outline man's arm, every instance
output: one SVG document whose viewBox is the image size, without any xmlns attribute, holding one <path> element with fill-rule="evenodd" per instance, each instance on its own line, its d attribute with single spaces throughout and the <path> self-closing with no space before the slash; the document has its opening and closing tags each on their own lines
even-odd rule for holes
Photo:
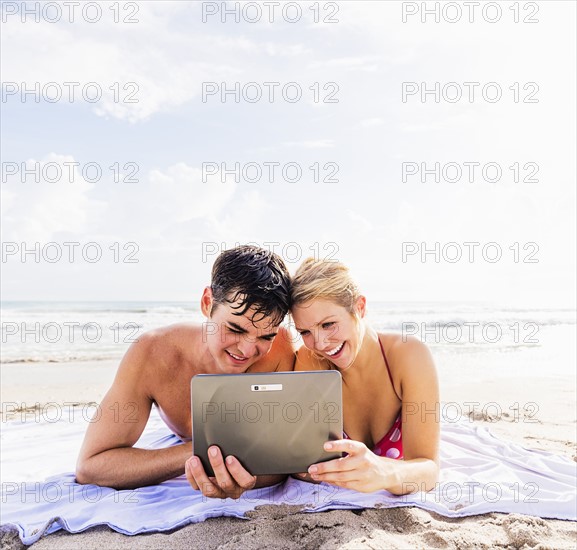
<svg viewBox="0 0 577 550">
<path fill-rule="evenodd" d="M 191 442 L 164 449 L 152 450 L 133 448 L 146 426 L 152 405 L 152 400 L 146 388 L 146 366 L 149 362 L 152 351 L 154 336 L 144 335 L 130 347 L 120 365 L 112 386 L 104 398 L 89 426 L 77 461 L 76 472 L 76 482 L 83 484 L 93 484 L 120 489 L 127 489 L 156 484 L 183 474 L 185 461 L 192 453 Z"/>
</svg>

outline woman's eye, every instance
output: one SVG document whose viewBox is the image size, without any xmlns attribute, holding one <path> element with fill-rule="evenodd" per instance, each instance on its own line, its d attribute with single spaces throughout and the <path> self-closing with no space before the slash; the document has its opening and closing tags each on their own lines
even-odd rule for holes
<svg viewBox="0 0 577 550">
<path fill-rule="evenodd" d="M 328 329 L 335 325 L 337 323 L 333 322 L 325 322 L 327 323 L 323 323 L 322 326 L 323 329 Z"/>
<path fill-rule="evenodd" d="M 307 336 L 311 333 L 308 331 L 301 331 L 299 334 L 302 336 Z"/>
</svg>

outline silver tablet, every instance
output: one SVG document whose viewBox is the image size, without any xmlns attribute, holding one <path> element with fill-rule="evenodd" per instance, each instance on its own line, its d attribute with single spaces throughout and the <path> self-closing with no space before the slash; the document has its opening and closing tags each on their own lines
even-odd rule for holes
<svg viewBox="0 0 577 550">
<path fill-rule="evenodd" d="M 342 401 L 341 374 L 337 371 L 227 374 L 221 375 L 195 375 L 191 381 L 192 427 L 193 453 L 199 457 L 208 476 L 214 475 L 206 454 L 211 445 L 219 446 L 224 457 L 234 455 L 252 475 L 304 473 L 311 464 L 341 457 L 341 453 L 329 453 L 323 450 L 323 442 L 342 438 Z"/>
</svg>

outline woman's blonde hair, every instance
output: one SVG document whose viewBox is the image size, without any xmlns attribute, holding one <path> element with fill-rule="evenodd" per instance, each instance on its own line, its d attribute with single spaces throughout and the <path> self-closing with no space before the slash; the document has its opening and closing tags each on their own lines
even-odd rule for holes
<svg viewBox="0 0 577 550">
<path fill-rule="evenodd" d="M 345 308 L 351 315 L 355 315 L 355 305 L 360 295 L 360 291 L 350 275 L 348 268 L 338 261 L 318 260 L 309 257 L 299 267 L 291 281 L 291 302 L 293 306 L 300 305 L 315 299 L 323 299 L 331 301 Z"/>
</svg>

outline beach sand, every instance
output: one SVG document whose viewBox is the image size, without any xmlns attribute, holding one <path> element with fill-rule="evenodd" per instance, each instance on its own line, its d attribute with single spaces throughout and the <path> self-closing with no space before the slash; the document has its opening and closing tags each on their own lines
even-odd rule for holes
<svg viewBox="0 0 577 550">
<path fill-rule="evenodd" d="M 264 506 L 249 514 L 250 521 L 228 518 L 215 518 L 171 532 L 130 537 L 116 533 L 104 526 L 74 535 L 61 532 L 45 537 L 32 546 L 35 550 L 52 549 L 132 548 L 136 549 L 185 548 L 227 549 L 238 548 L 299 549 L 456 548 L 573 549 L 577 547 L 577 522 L 544 519 L 516 514 L 493 513 L 457 519 L 450 519 L 413 507 L 351 511 L 344 510 L 310 514 L 300 513 L 298 508 L 287 506 Z M 497 437 L 515 442 L 525 447 L 553 452 L 577 460 L 577 413 L 575 377 L 535 378 L 520 380 L 511 378 L 470 383 L 442 382 L 441 391 L 445 418 L 458 408 L 471 410 L 470 421 L 485 426 Z M 21 407 L 41 406 L 46 403 L 99 402 L 113 380 L 117 363 L 112 361 L 90 363 L 36 364 L 8 364 L 1 367 L 1 396 L 3 416 L 17 404 Z M 1 548 L 15 549 L 23 547 L 14 533 L 2 532 Z M 478 406 L 465 404 L 478 401 Z"/>
<path fill-rule="evenodd" d="M 87 403 L 100 401 L 113 381 L 119 361 L 107 360 L 105 361 L 67 362 L 57 363 L 17 363 L 1 364 L 0 369 L 0 401 L 2 405 L 2 415 L 13 408 L 42 406 L 48 403 L 54 403 L 61 404 L 69 402 Z"/>
</svg>

